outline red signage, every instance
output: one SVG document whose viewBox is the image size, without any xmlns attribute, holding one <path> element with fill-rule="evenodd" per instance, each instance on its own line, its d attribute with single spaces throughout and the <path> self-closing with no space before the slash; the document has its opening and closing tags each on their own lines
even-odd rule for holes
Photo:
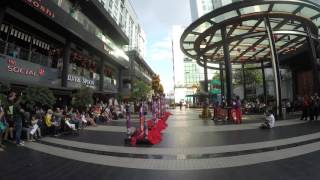
<svg viewBox="0 0 320 180">
<path fill-rule="evenodd" d="M 45 69 L 43 68 L 39 68 L 39 70 L 35 70 L 31 69 L 18 66 L 16 60 L 12 59 L 8 59 L 8 72 L 12 72 L 14 73 L 23 75 L 28 76 L 35 76 L 33 77 L 40 76 L 44 76 L 45 74 Z"/>
<path fill-rule="evenodd" d="M 42 0 L 24 0 L 24 2 L 25 2 L 31 6 L 32 7 L 39 10 L 40 11 L 44 14 L 52 18 L 56 17 L 55 16 L 54 12 L 52 12 L 49 8 L 42 4 Z"/>
</svg>

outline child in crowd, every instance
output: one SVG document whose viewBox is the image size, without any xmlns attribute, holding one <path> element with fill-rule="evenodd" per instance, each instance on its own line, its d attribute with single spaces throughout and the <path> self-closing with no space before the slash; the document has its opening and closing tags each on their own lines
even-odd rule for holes
<svg viewBox="0 0 320 180">
<path fill-rule="evenodd" d="M 32 130 L 31 130 L 30 134 L 32 135 L 32 139 L 39 138 L 41 138 L 41 130 L 38 124 L 39 120 L 37 119 L 35 115 L 33 115 L 31 119 Z"/>
</svg>

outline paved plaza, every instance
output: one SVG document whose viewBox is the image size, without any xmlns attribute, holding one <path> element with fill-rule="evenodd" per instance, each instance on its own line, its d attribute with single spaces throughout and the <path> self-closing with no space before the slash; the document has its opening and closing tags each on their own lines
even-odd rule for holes
<svg viewBox="0 0 320 180">
<path fill-rule="evenodd" d="M 199 110 L 189 109 L 180 111 L 181 110 L 172 110 L 173 115 L 168 119 L 168 127 L 163 133 L 163 141 L 159 144 L 152 146 L 143 146 L 129 147 L 124 144 L 126 122 L 122 118 L 97 127 L 89 127 L 81 131 L 79 136 L 46 137 L 37 142 L 29 142 L 22 148 L 8 143 L 5 151 L 0 151 L 0 159 L 3 163 L 0 169 L 1 179 L 5 180 L 28 179 L 60 179 L 117 179 L 122 180 L 147 179 L 182 179 L 186 180 L 197 179 L 266 179 L 302 179 L 320 179 L 318 171 L 320 167 L 320 122 L 301 121 L 295 117 L 288 120 L 277 121 L 275 129 L 269 130 L 261 130 L 257 128 L 263 120 L 261 116 L 246 116 L 243 124 L 239 125 L 216 123 L 211 120 L 203 120 L 198 118 Z M 138 121 L 135 117 L 133 125 L 138 127 Z"/>
</svg>

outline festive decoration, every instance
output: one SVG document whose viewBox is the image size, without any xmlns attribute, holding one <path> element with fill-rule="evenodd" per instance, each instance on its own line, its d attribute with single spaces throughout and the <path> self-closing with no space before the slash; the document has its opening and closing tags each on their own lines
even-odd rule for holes
<svg viewBox="0 0 320 180">
<path fill-rule="evenodd" d="M 153 104 L 152 109 L 153 116 L 151 120 L 146 121 L 144 112 L 146 107 L 145 108 L 145 104 L 143 101 L 140 107 L 140 128 L 135 131 L 131 137 L 130 142 L 131 145 L 135 145 L 141 143 L 152 144 L 157 144 L 161 142 L 162 138 L 161 132 L 165 129 L 166 129 L 167 125 L 166 122 L 171 113 L 167 112 L 165 112 L 165 106 L 158 106 L 161 98 L 164 99 L 164 96 L 158 97 L 154 96 L 152 104 Z M 162 116 L 158 118 L 156 117 L 157 113 L 161 111 L 162 108 L 162 112 L 163 110 Z M 163 99 L 162 102 L 164 102 Z"/>
</svg>

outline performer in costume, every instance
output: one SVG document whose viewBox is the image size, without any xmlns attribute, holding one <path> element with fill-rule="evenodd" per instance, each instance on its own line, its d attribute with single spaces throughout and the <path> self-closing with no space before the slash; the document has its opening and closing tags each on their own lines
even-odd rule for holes
<svg viewBox="0 0 320 180">
<path fill-rule="evenodd" d="M 143 108 L 143 112 L 144 124 L 144 135 L 145 139 L 148 139 L 148 132 L 149 134 L 148 124 L 145 116 L 147 115 L 147 104 L 144 100 L 142 104 Z"/>
<path fill-rule="evenodd" d="M 126 113 L 127 127 L 127 135 L 130 140 L 131 137 L 131 133 L 130 135 L 131 131 L 130 133 L 131 127 L 131 119 L 130 104 L 128 103 L 126 103 L 125 107 Z"/>
<path fill-rule="evenodd" d="M 154 126 L 157 122 L 157 100 L 156 96 L 153 96 L 152 101 L 152 116 L 153 124 Z"/>
<path fill-rule="evenodd" d="M 235 106 L 236 110 L 236 114 L 237 124 L 241 124 L 242 122 L 242 116 L 241 105 L 241 101 L 239 96 L 237 96 L 236 99 Z"/>
</svg>

